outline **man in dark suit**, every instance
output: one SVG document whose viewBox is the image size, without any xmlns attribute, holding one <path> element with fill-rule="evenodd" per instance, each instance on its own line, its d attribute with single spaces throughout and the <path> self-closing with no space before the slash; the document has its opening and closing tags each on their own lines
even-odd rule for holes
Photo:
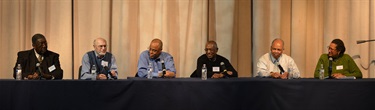
<svg viewBox="0 0 375 110">
<path fill-rule="evenodd" d="M 238 77 L 238 73 L 237 72 L 234 68 L 229 61 L 229 60 L 222 56 L 217 54 L 218 50 L 218 47 L 216 42 L 214 41 L 208 41 L 206 44 L 205 51 L 206 53 L 200 56 L 197 60 L 197 66 L 196 70 L 192 73 L 190 77 L 201 77 L 202 75 L 202 67 L 205 63 L 207 70 L 207 78 L 223 78 Z"/>
<path fill-rule="evenodd" d="M 17 61 L 14 68 L 13 77 L 16 78 L 16 68 L 19 63 L 22 67 L 22 79 L 36 80 L 43 79 L 49 80 L 54 79 L 62 79 L 63 77 L 63 71 L 60 66 L 59 58 L 59 54 L 55 53 L 51 51 L 47 50 L 47 42 L 45 37 L 41 34 L 35 34 L 32 38 L 32 43 L 33 49 L 19 52 L 18 53 Z"/>
</svg>

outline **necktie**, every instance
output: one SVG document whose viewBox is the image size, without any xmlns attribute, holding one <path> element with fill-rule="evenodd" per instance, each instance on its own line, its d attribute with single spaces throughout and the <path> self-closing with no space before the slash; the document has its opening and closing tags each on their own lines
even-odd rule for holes
<svg viewBox="0 0 375 110">
<path fill-rule="evenodd" d="M 41 55 L 38 56 L 38 60 L 41 64 L 42 63 L 42 59 L 43 60 Z"/>
<path fill-rule="evenodd" d="M 279 63 L 277 59 L 276 62 L 276 64 L 280 71 L 280 74 L 283 74 L 285 72 L 283 68 Z"/>
</svg>

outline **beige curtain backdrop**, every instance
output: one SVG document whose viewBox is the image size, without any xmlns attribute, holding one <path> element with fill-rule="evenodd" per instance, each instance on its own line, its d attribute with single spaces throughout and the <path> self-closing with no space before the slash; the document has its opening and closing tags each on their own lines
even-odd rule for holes
<svg viewBox="0 0 375 110">
<path fill-rule="evenodd" d="M 360 55 L 361 58 L 355 58 L 355 61 L 362 71 L 364 78 L 375 77 L 373 64 L 369 66 L 370 61 L 375 59 L 374 54 L 374 43 L 356 44 L 356 40 L 374 39 L 374 0 L 253 0 L 253 34 L 253 59 L 256 61 L 263 54 L 270 51 L 270 44 L 273 39 L 279 37 L 285 40 L 285 53 L 293 57 L 298 66 L 302 77 L 313 77 L 315 67 L 319 58 L 322 53 L 328 53 L 327 47 L 333 39 L 338 38 L 343 40 L 347 49 L 345 53 L 349 54 L 351 56 Z M 253 67 L 256 68 L 255 62 L 253 62 Z M 370 67 L 367 71 L 361 67 L 367 68 Z M 253 69 L 253 73 L 257 70 Z"/>
<path fill-rule="evenodd" d="M 64 73 L 64 79 L 78 79 L 78 69 L 81 64 L 82 56 L 88 51 L 93 50 L 93 40 L 98 37 L 102 37 L 108 40 L 108 51 L 113 53 L 116 57 L 119 68 L 119 77 L 123 79 L 135 75 L 139 56 L 141 52 L 148 49 L 149 44 L 152 39 L 157 38 L 161 39 L 164 44 L 163 51 L 170 53 L 174 56 L 175 64 L 177 71 L 177 77 L 189 77 L 196 67 L 196 61 L 198 57 L 204 53 L 205 43 L 209 40 L 216 40 L 220 48 L 219 54 L 224 56 L 231 60 L 236 69 L 240 72 L 240 76 L 250 76 L 251 66 L 251 37 L 250 30 L 251 1 L 245 0 L 1 0 L 0 4 L 1 24 L 1 49 L 6 51 L 0 56 L 3 58 L 8 57 L 0 68 L 0 78 L 5 79 L 11 79 L 17 52 L 23 50 L 31 49 L 31 38 L 34 33 L 43 33 L 47 38 L 49 49 L 60 54 L 60 59 Z M 213 30 L 215 36 L 209 36 L 208 30 Z"/>
<path fill-rule="evenodd" d="M 163 51 L 173 54 L 177 71 L 177 77 L 188 77 L 195 68 L 197 58 L 204 53 L 204 48 L 206 40 L 214 40 L 218 42 L 219 50 L 218 54 L 222 55 L 230 60 L 239 73 L 239 77 L 251 77 L 256 70 L 256 64 L 260 56 L 270 51 L 270 44 L 273 39 L 279 37 L 285 40 L 285 53 L 293 57 L 302 73 L 302 77 L 312 77 L 315 66 L 320 54 L 327 53 L 327 47 L 334 38 L 339 38 L 343 40 L 347 48 L 347 54 L 352 56 L 359 55 L 355 60 L 357 64 L 361 69 L 365 78 L 374 78 L 374 64 L 368 65 L 374 58 L 374 43 L 355 44 L 357 40 L 374 39 L 375 4 L 373 0 L 0 0 L 0 48 L 3 52 L 0 56 L 3 60 L 0 67 L 0 79 L 12 79 L 12 69 L 16 60 L 18 51 L 31 49 L 31 38 L 34 33 L 43 33 L 47 38 L 49 49 L 60 54 L 60 59 L 64 74 L 64 79 L 78 79 L 78 69 L 81 64 L 82 56 L 88 51 L 93 50 L 93 40 L 98 37 L 102 37 L 108 40 L 108 51 L 113 53 L 117 60 L 120 78 L 124 79 L 135 74 L 140 53 L 148 48 L 150 41 L 154 38 L 160 38 L 164 43 Z"/>
<path fill-rule="evenodd" d="M 59 53 L 60 57 L 61 65 L 64 71 L 64 77 L 69 79 L 72 68 L 72 41 L 72 13 L 71 15 L 72 4 L 71 0 L 0 0 L 0 43 L 0 49 L 3 50 L 1 55 L 2 61 L 0 68 L 0 79 L 13 79 L 13 68 L 15 64 L 17 57 L 17 52 L 19 51 L 28 50 L 32 49 L 31 39 L 34 34 L 39 33 L 45 35 L 48 43 L 48 49 L 55 52 Z"/>
</svg>

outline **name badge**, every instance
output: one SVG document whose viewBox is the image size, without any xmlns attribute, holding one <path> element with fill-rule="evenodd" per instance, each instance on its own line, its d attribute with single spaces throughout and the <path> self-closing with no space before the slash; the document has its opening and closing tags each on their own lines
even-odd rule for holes
<svg viewBox="0 0 375 110">
<path fill-rule="evenodd" d="M 220 67 L 212 67 L 213 69 L 212 68 L 213 72 L 220 72 Z"/>
<path fill-rule="evenodd" d="M 56 69 L 55 65 L 53 65 L 48 68 L 49 70 L 49 72 L 51 72 L 55 70 Z"/>
<path fill-rule="evenodd" d="M 101 64 L 103 67 L 107 66 L 108 68 L 108 63 L 109 62 L 105 61 L 102 60 Z"/>
<path fill-rule="evenodd" d="M 337 67 L 336 65 L 336 70 L 342 70 L 343 69 L 343 65 L 338 65 Z"/>
</svg>

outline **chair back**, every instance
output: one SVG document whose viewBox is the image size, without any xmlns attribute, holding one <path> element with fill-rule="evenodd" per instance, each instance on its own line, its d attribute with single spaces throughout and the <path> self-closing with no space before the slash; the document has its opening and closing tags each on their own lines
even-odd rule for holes
<svg viewBox="0 0 375 110">
<path fill-rule="evenodd" d="M 82 65 L 79 67 L 78 78 L 79 79 L 81 79 L 81 77 Z"/>
</svg>

